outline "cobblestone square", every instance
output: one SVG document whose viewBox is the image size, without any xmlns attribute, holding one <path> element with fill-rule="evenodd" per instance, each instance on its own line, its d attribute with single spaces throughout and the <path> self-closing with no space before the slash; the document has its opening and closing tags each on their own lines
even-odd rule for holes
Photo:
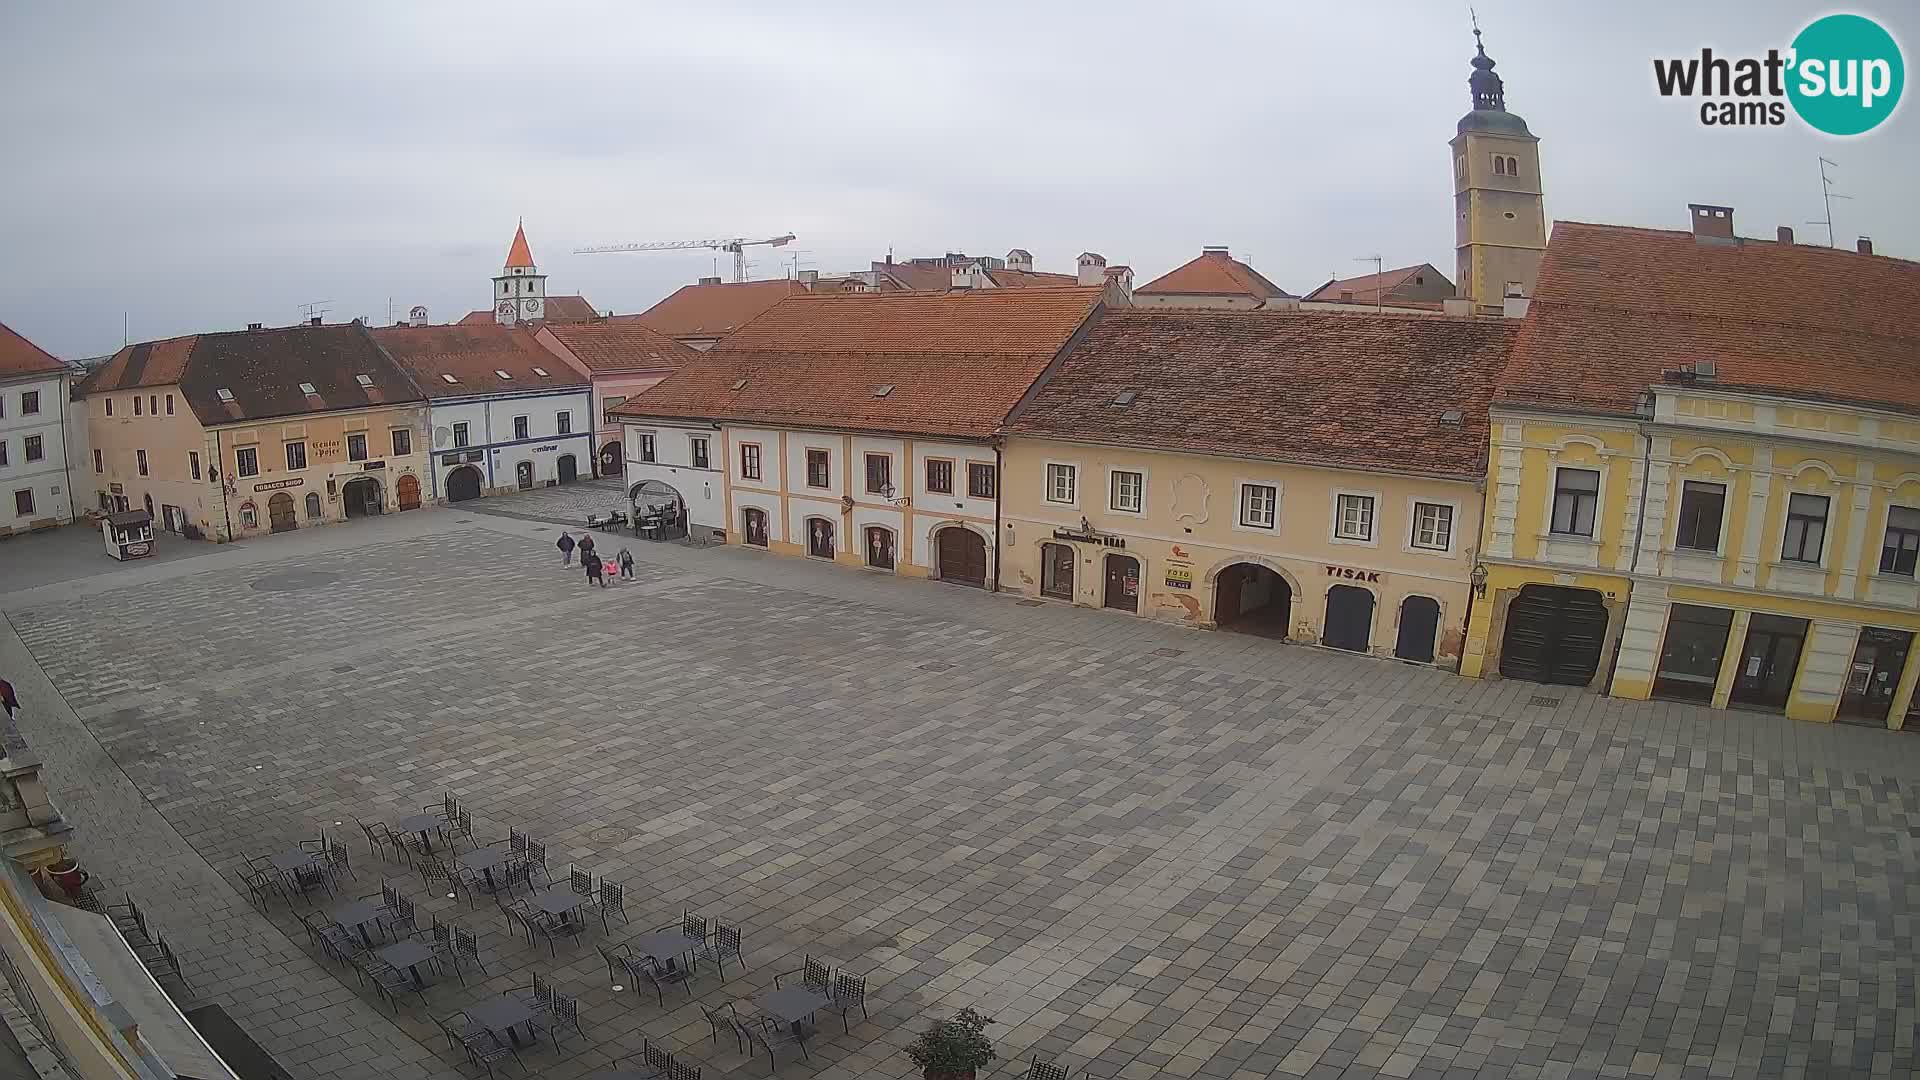
<svg viewBox="0 0 1920 1080">
<path fill-rule="evenodd" d="M 869 1016 L 829 1017 L 785 1075 L 914 1076 L 899 1049 L 927 1018 L 972 1003 L 998 1018 L 996 1076 L 1017 1076 L 1037 1053 L 1092 1077 L 1703 1077 L 1911 1075 L 1916 1066 L 1913 914 L 1920 738 L 1454 678 L 1441 672 L 743 552 L 601 540 L 640 558 L 638 580 L 595 589 L 551 547 L 561 525 L 522 519 L 504 502 L 248 544 L 171 564 L 1 596 L 0 655 L 23 688 L 23 730 L 48 759 L 52 791 L 79 826 L 78 853 L 107 885 L 147 900 L 203 997 L 222 1002 L 300 1077 L 452 1076 L 459 1061 L 431 1021 L 538 972 L 583 1001 L 586 1037 L 526 1052 L 534 1076 L 584 1077 L 653 1038 L 684 1050 L 715 1075 L 764 1075 L 768 1065 L 711 1036 L 697 1005 L 750 998 L 809 953 L 869 979 Z M 286 907 L 261 914 L 233 891 L 241 860 L 345 824 L 361 894 L 387 879 L 425 896 L 419 874 L 369 858 L 354 819 L 396 821 L 452 791 L 474 810 L 482 844 L 517 828 L 545 841 L 556 878 L 571 864 L 625 884 L 631 923 L 557 950 L 516 940 L 492 905 L 433 899 L 431 911 L 480 929 L 491 978 L 435 986 L 428 1007 L 384 1013 L 344 970 L 325 966 Z M 690 997 L 614 992 L 595 947 L 677 920 L 684 908 L 744 926 L 748 969 L 699 979 Z"/>
</svg>

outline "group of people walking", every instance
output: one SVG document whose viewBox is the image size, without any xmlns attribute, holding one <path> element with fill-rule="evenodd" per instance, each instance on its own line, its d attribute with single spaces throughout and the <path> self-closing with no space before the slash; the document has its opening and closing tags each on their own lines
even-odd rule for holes
<svg viewBox="0 0 1920 1080">
<path fill-rule="evenodd" d="M 577 542 L 567 532 L 563 531 L 556 544 L 563 556 L 563 565 L 571 565 L 574 554 L 577 549 L 589 583 L 607 587 L 607 577 L 617 572 L 620 579 L 634 579 L 634 559 L 629 550 L 623 546 L 613 559 L 603 560 L 596 551 L 594 539 L 590 533 L 584 533 Z"/>
</svg>

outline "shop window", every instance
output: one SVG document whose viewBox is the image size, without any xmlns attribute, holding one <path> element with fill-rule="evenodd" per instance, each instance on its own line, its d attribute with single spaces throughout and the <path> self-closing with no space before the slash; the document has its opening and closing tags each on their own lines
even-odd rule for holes
<svg viewBox="0 0 1920 1080">
<path fill-rule="evenodd" d="M 1726 650 L 1733 614 L 1731 610 L 1674 603 L 1671 608 L 1667 630 L 1653 686 L 1654 695 L 1661 698 L 1706 703 L 1711 701 Z"/>
</svg>

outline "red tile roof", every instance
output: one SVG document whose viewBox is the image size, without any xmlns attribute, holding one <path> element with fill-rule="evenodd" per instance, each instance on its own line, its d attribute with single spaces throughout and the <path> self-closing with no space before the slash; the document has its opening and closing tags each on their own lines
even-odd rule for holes
<svg viewBox="0 0 1920 1080">
<path fill-rule="evenodd" d="M 1320 311 L 1203 312 L 1138 309 L 1104 314 L 1006 426 L 1010 434 L 1469 479 L 1483 474 L 1488 436 L 1488 401 L 1519 329 L 1514 321 Z M 1461 413 L 1457 424 L 1443 418 L 1451 409 Z M 1114 403 L 1126 393 L 1135 395 L 1127 405 Z"/>
<path fill-rule="evenodd" d="M 1077 286 L 1078 280 L 1077 275 L 1046 272 L 994 269 L 987 272 L 994 284 L 1004 288 L 1041 287 L 1058 287 Z"/>
<path fill-rule="evenodd" d="M 1920 415 L 1920 263 L 1821 247 L 1746 240 L 1733 244 L 1699 244 L 1690 233 L 1559 221 L 1554 229 L 1512 365 L 1502 381 L 1501 400 L 1583 411 L 1632 414 L 1645 390 L 1662 382 L 1664 371 L 1704 360 L 1715 364 L 1715 379 L 1700 386 L 1878 407 Z"/>
<path fill-rule="evenodd" d="M 504 266 L 508 268 L 531 268 L 535 266 L 524 231 L 523 223 L 518 225 Z"/>
<path fill-rule="evenodd" d="M 697 360 L 702 354 L 677 340 L 652 329 L 635 318 L 621 318 L 552 325 L 545 329 L 572 355 L 594 373 L 607 373 L 650 370 L 677 370 Z"/>
<path fill-rule="evenodd" d="M 1196 258 L 1141 287 L 1134 289 L 1136 293 L 1182 295 L 1243 295 L 1259 299 L 1282 298 L 1291 296 L 1246 264 L 1233 258 L 1225 250 L 1207 250 Z"/>
<path fill-rule="evenodd" d="M 688 366 L 613 411 L 637 418 L 684 418 L 976 439 L 990 438 L 1032 383 L 1096 310 L 1102 288 L 1028 288 L 934 293 L 912 292 L 793 297 L 779 304 Z"/>
<path fill-rule="evenodd" d="M 422 395 L 404 370 L 377 345 L 365 326 L 357 322 L 339 325 L 289 327 L 195 335 L 125 346 L 85 381 L 88 394 L 178 383 L 189 408 L 205 426 L 423 400 Z M 299 387 L 303 382 L 312 385 L 316 392 L 308 395 Z M 232 401 L 221 400 L 221 389 L 231 392 Z M 367 375 L 370 385 L 360 385 L 359 375 Z"/>
<path fill-rule="evenodd" d="M 720 339 L 740 328 L 769 308 L 790 296 L 805 292 L 797 283 L 784 279 L 721 284 L 700 284 L 684 286 L 638 316 L 639 321 L 658 332 L 675 338 Z"/>
<path fill-rule="evenodd" d="M 0 322 L 0 378 L 24 375 L 63 373 L 68 370 L 66 365 L 5 325 Z"/>
<path fill-rule="evenodd" d="M 583 296 L 575 295 L 545 297 L 543 307 L 544 315 L 540 322 L 553 323 L 582 321 L 597 317 L 598 313 Z M 468 313 L 454 325 L 498 324 L 493 309 L 481 309 Z"/>
<path fill-rule="evenodd" d="M 532 329 L 492 326 L 462 326 L 386 327 L 371 331 L 376 342 L 413 377 L 413 381 L 429 399 L 561 388 L 586 388 L 590 380 L 556 358 L 535 341 Z M 452 375 L 458 381 L 447 384 L 444 375 Z M 499 371 L 506 371 L 511 378 L 501 378 Z M 535 368 L 548 372 L 543 377 Z"/>
<path fill-rule="evenodd" d="M 1428 273 L 1439 276 L 1439 272 L 1429 264 L 1425 263 L 1391 270 L 1378 274 L 1360 276 L 1346 279 L 1332 279 L 1302 298 L 1307 301 L 1334 302 L 1374 303 L 1378 293 L 1383 301 L 1393 301 L 1395 292 L 1416 277 Z M 1351 293 L 1350 299 L 1343 299 L 1342 293 Z"/>
</svg>

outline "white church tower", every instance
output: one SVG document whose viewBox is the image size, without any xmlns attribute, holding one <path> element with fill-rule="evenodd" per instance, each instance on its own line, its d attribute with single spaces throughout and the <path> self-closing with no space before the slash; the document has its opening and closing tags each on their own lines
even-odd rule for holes
<svg viewBox="0 0 1920 1080">
<path fill-rule="evenodd" d="M 537 272 L 522 224 L 517 227 L 502 273 L 494 278 L 494 309 L 497 322 L 503 326 L 544 319 L 545 276 Z"/>
</svg>

